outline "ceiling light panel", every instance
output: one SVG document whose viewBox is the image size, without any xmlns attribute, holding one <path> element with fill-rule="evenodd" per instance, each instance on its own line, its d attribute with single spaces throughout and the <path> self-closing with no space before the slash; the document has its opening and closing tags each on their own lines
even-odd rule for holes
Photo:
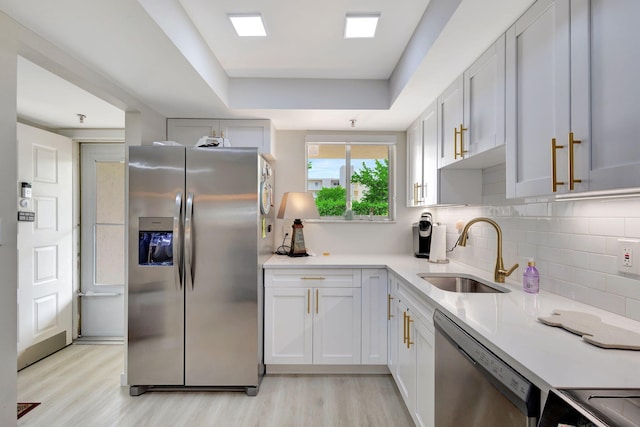
<svg viewBox="0 0 640 427">
<path fill-rule="evenodd" d="M 266 32 L 264 24 L 260 14 L 230 14 L 228 16 L 234 27 L 239 37 L 266 37 Z"/>
<path fill-rule="evenodd" d="M 347 14 L 345 25 L 345 38 L 374 38 L 380 14 L 378 13 L 374 13 L 372 14 Z"/>
</svg>

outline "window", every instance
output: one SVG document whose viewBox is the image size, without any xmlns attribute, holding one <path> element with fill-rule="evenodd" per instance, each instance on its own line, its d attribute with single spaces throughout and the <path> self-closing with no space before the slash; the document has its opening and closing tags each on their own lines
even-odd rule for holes
<svg viewBox="0 0 640 427">
<path fill-rule="evenodd" d="M 361 137 L 335 137 L 307 136 L 307 191 L 312 193 L 322 219 L 334 220 L 389 221 L 395 218 L 394 169 L 395 137 Z"/>
</svg>

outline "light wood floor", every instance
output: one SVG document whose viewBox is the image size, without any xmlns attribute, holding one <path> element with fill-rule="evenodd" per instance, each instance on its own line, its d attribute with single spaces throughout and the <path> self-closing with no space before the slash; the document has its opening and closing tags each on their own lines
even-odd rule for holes
<svg viewBox="0 0 640 427">
<path fill-rule="evenodd" d="M 72 345 L 18 373 L 18 402 L 43 402 L 18 421 L 18 426 L 92 426 L 213 426 L 217 427 L 258 426 L 264 427 L 309 426 L 337 426 L 400 427 L 414 425 L 390 376 L 381 375 L 297 376 L 269 375 L 264 378 L 257 397 L 249 397 L 239 392 L 152 392 L 136 397 L 129 396 L 127 387 L 120 387 L 120 375 L 123 369 L 123 345 Z"/>
</svg>

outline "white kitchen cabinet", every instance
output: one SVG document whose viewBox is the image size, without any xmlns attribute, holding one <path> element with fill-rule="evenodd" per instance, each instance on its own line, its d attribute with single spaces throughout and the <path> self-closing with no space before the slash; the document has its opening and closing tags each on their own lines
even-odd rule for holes
<svg viewBox="0 0 640 427">
<path fill-rule="evenodd" d="M 388 361 L 387 366 L 393 377 L 397 381 L 397 361 L 399 345 L 398 343 L 399 331 L 399 319 L 397 311 L 397 291 L 399 284 L 399 278 L 393 273 L 389 272 L 388 275 L 387 306 L 388 344 Z"/>
<path fill-rule="evenodd" d="M 302 364 L 312 364 L 313 326 L 313 318 L 311 314 L 312 292 L 311 288 L 295 287 L 279 288 L 265 287 L 265 332 L 264 353 L 265 363 Z"/>
<path fill-rule="evenodd" d="M 408 131 L 408 163 L 412 169 L 421 166 L 420 173 L 410 173 L 407 182 L 408 196 L 409 206 L 428 206 L 450 204 L 480 204 L 482 195 L 482 169 L 438 169 L 438 114 L 437 103 L 433 102 Z M 415 135 L 421 135 L 421 140 L 416 142 Z M 418 162 L 412 156 L 422 155 Z M 411 148 L 415 144 L 419 145 L 419 148 Z"/>
<path fill-rule="evenodd" d="M 424 189 L 425 180 L 424 177 L 424 155 L 422 131 L 421 127 L 422 125 L 420 118 L 411 125 L 407 131 L 407 207 L 425 206 Z"/>
<path fill-rule="evenodd" d="M 464 140 L 467 134 L 466 128 L 463 123 L 463 76 L 459 76 L 437 99 L 438 129 L 438 166 L 441 168 L 457 161 L 465 157 L 466 151 L 460 148 L 461 140 L 464 145 Z"/>
<path fill-rule="evenodd" d="M 394 337 L 396 341 L 390 341 L 390 353 L 395 351 L 397 355 L 395 369 L 395 380 L 401 395 L 416 425 L 433 427 L 434 421 L 435 377 L 434 334 L 432 317 L 434 309 L 402 282 L 398 282 L 398 289 L 393 306 L 396 331 Z"/>
<path fill-rule="evenodd" d="M 174 141 L 187 146 L 194 146 L 202 136 L 221 136 L 228 139 L 231 147 L 257 147 L 259 153 L 270 159 L 275 158 L 275 135 L 270 120 L 221 119 L 192 119 L 172 118 L 167 120 L 167 140 Z"/>
<path fill-rule="evenodd" d="M 580 144 L 574 146 L 575 166 L 574 179 L 581 179 L 584 183 L 575 185 L 576 191 L 588 186 L 589 190 L 621 189 L 640 186 L 640 148 L 637 121 L 640 116 L 640 88 L 637 71 L 640 66 L 640 52 L 638 44 L 640 33 L 637 18 L 640 14 L 640 2 L 633 0 L 606 1 L 602 0 L 571 0 L 571 129 L 576 140 L 581 140 Z M 566 139 L 563 144 L 568 145 Z M 569 181 L 569 177 L 562 179 Z"/>
<path fill-rule="evenodd" d="M 569 135 L 570 97 L 570 75 L 569 2 L 565 0 L 538 0 L 515 23 L 506 33 L 506 97 L 507 103 L 506 128 L 507 142 L 506 149 L 507 197 L 522 197 L 552 194 L 555 186 L 556 193 L 568 192 L 567 178 L 568 172 L 568 148 L 565 139 Z M 556 185 L 552 185 L 555 177 Z"/>
<path fill-rule="evenodd" d="M 361 360 L 363 365 L 387 365 L 387 326 L 388 278 L 386 269 L 362 269 L 362 345 Z"/>
<path fill-rule="evenodd" d="M 361 363 L 362 300 L 361 291 L 361 269 L 267 269 L 265 273 L 264 359 L 266 364 L 337 364 L 344 365 Z"/>
<path fill-rule="evenodd" d="M 464 158 L 472 157 L 504 145 L 505 139 L 505 36 L 503 35 L 493 44 L 463 73 L 463 123 L 467 130 L 462 139 L 459 138 L 458 145 L 461 140 L 464 144 L 463 149 L 469 152 L 464 153 Z M 504 153 L 500 152 L 501 159 L 496 161 L 504 162 Z"/>
<path fill-rule="evenodd" d="M 425 322 L 419 320 L 415 322 L 415 343 L 416 365 L 416 398 L 415 421 L 417 426 L 426 427 L 433 427 L 435 422 L 434 416 L 435 412 L 435 374 L 434 331 L 432 322 Z"/>
</svg>

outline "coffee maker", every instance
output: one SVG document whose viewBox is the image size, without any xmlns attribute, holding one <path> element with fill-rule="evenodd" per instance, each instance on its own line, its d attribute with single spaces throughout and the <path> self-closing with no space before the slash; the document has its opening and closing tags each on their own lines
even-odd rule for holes
<svg viewBox="0 0 640 427">
<path fill-rule="evenodd" d="M 415 256 L 419 258 L 429 258 L 430 253 L 432 234 L 432 227 L 433 221 L 431 213 L 425 211 L 421 216 L 419 221 L 413 224 L 413 243 Z"/>
</svg>

